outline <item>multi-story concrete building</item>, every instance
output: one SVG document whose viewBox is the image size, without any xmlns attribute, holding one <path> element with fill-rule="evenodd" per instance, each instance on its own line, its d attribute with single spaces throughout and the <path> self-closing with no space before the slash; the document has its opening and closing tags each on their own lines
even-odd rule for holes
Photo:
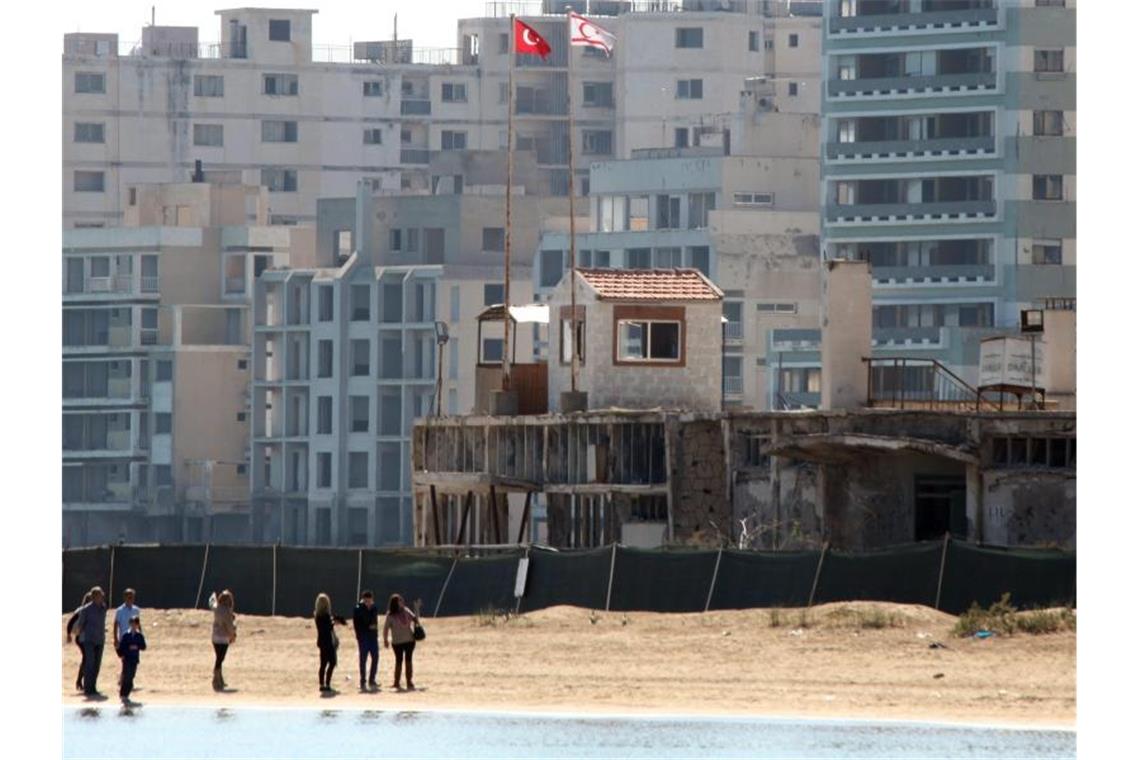
<svg viewBox="0 0 1140 760">
<path fill-rule="evenodd" d="M 123 540 L 239 540 L 248 534 L 248 306 L 255 276 L 267 268 L 312 264 L 312 230 L 267 226 L 267 195 L 263 188 L 196 184 L 130 187 L 127 193 L 126 228 L 65 230 L 63 248 L 63 543 L 89 544 Z"/>
<path fill-rule="evenodd" d="M 319 211 L 322 260 L 336 260 L 339 244 L 350 253 L 338 266 L 265 271 L 257 281 L 254 295 L 252 481 L 254 539 L 325 545 L 401 544 L 411 542 L 410 432 L 413 419 L 472 410 L 476 362 L 497 363 L 502 347 L 501 333 L 487 332 L 480 357 L 475 355 L 476 316 L 487 303 L 502 303 L 502 197 L 446 196 L 375 198 L 362 183 L 356 198 L 322 200 Z M 536 199 L 519 197 L 525 222 L 514 229 L 534 250 L 537 217 Z M 529 267 L 522 266 L 511 289 L 515 299 L 530 295 Z M 519 337 L 520 355 L 533 354 L 530 333 Z"/>
<path fill-rule="evenodd" d="M 1043 299 L 1075 297 L 1076 107 L 1075 0 L 972 0 L 966 3 L 925 0 L 828 0 L 825 13 L 822 141 L 823 253 L 826 258 L 860 258 L 872 264 L 876 352 L 937 359 L 971 383 L 976 382 L 979 338 L 1019 329 L 1022 313 Z"/>
<path fill-rule="evenodd" d="M 410 40 L 359 42 L 351 46 L 314 45 L 311 11 L 246 8 L 219 11 L 219 42 L 200 42 L 196 27 L 145 27 L 140 44 L 121 44 L 116 34 L 66 34 L 63 61 L 64 123 L 63 155 L 64 221 L 66 227 L 115 225 L 124 218 L 126 187 L 136 183 L 184 181 L 198 159 L 211 177 L 223 176 L 270 189 L 270 223 L 313 222 L 317 197 L 351 197 L 360 178 L 382 193 L 429 193 L 435 184 L 429 163 L 441 151 L 506 148 L 508 11 L 516 10 L 548 39 L 554 51 L 546 60 L 519 55 L 515 79 L 516 146 L 535 155 L 542 194 L 566 194 L 568 187 L 569 136 L 567 35 L 562 3 L 492 3 L 493 17 L 459 20 L 456 49 L 415 49 Z M 620 38 L 613 57 L 596 56 L 591 49 L 575 48 L 573 110 L 578 172 L 584 184 L 590 159 L 629 156 L 634 149 L 695 144 L 706 131 L 720 132 L 735 110 L 746 77 L 766 76 L 774 89 L 768 98 L 779 111 L 817 113 L 819 18 L 790 17 L 785 3 L 736 0 L 714 3 L 672 2 L 595 3 L 591 14 L 620 13 L 605 20 Z"/>
</svg>

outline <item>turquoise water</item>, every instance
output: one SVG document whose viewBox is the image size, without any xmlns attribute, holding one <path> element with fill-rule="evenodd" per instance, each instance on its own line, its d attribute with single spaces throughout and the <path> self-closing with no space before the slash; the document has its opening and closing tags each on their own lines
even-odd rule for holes
<svg viewBox="0 0 1140 760">
<path fill-rule="evenodd" d="M 557 716 L 548 714 L 288 709 L 223 709 L 163 706 L 124 708 L 105 706 L 64 709 L 64 758 L 260 758 L 267 757 L 354 758 L 389 756 L 424 758 L 452 757 L 501 758 L 507 757 L 804 758 L 1076 758 L 1076 735 L 1073 731 L 984 728 L 937 724 L 863 721 L 688 717 L 678 716 L 631 717 Z"/>
</svg>

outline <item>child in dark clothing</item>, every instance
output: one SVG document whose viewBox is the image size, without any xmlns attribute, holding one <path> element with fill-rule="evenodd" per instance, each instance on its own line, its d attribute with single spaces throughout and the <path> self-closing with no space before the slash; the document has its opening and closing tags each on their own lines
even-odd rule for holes
<svg viewBox="0 0 1140 760">
<path fill-rule="evenodd" d="M 129 620 L 129 629 L 121 638 L 117 651 L 122 661 L 122 670 L 120 692 L 121 701 L 125 705 L 131 704 L 129 696 L 133 688 L 133 681 L 139 662 L 139 653 L 147 648 L 145 638 L 141 631 L 141 623 L 139 617 L 135 616 Z"/>
</svg>

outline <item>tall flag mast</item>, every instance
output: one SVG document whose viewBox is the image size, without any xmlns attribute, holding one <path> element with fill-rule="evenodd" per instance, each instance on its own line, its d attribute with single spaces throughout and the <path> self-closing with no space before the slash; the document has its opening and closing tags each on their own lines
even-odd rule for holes
<svg viewBox="0 0 1140 760">
<path fill-rule="evenodd" d="M 512 356 L 510 337 L 510 284 L 511 216 L 514 141 L 513 128 L 513 116 L 515 108 L 515 91 L 513 85 L 513 73 L 517 54 L 527 54 L 538 55 L 544 59 L 549 55 L 550 47 L 546 40 L 531 27 L 518 19 L 512 12 L 509 17 L 508 98 L 507 161 L 504 262 L 504 281 L 503 318 L 504 334 L 502 356 L 502 390 L 511 390 L 510 364 Z"/>
<path fill-rule="evenodd" d="M 574 207 L 575 185 L 574 140 L 574 109 L 573 48 L 579 46 L 594 47 L 602 50 L 610 57 L 617 37 L 584 16 L 573 12 L 570 6 L 566 6 L 568 39 L 567 62 L 568 80 L 567 84 L 568 136 L 570 239 L 570 250 L 571 344 L 572 348 L 571 369 L 571 390 L 577 392 L 580 360 L 579 355 L 579 320 L 576 301 L 577 282 L 576 249 L 576 224 Z"/>
</svg>

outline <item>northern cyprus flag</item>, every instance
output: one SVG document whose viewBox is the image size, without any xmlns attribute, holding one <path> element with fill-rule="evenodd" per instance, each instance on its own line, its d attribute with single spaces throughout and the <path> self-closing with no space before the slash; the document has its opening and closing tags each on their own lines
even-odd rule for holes
<svg viewBox="0 0 1140 760">
<path fill-rule="evenodd" d="M 570 46 L 587 46 L 601 49 L 610 55 L 616 42 L 616 35 L 604 29 L 591 20 L 574 12 L 568 13 L 570 28 Z"/>
</svg>

